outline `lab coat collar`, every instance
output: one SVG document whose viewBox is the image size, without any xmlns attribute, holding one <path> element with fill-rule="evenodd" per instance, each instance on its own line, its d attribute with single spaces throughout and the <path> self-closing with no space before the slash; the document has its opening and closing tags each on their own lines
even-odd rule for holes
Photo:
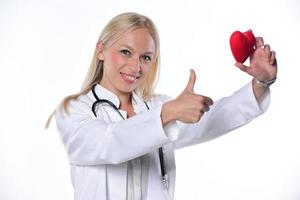
<svg viewBox="0 0 300 200">
<path fill-rule="evenodd" d="M 139 113 L 144 110 L 147 110 L 147 107 L 145 102 L 136 92 L 132 92 L 132 103 L 134 110 L 136 114 Z"/>
<path fill-rule="evenodd" d="M 95 87 L 95 92 L 99 99 L 106 99 L 113 103 L 118 109 L 120 106 L 120 102 L 117 96 L 109 90 L 102 86 L 103 85 L 97 84 Z"/>
<path fill-rule="evenodd" d="M 99 84 L 98 83 L 95 87 L 95 92 L 99 99 L 106 99 L 110 101 L 118 108 L 120 108 L 120 101 L 118 97 L 113 93 L 104 87 Z M 132 102 L 134 109 L 135 110 L 139 112 L 139 109 L 140 105 L 144 104 L 144 103 L 143 99 L 134 92 L 132 92 Z"/>
</svg>

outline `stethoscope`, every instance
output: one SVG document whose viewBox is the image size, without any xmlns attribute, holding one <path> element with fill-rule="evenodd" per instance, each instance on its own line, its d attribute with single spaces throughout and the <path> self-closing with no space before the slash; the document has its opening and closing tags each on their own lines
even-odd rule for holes
<svg viewBox="0 0 300 200">
<path fill-rule="evenodd" d="M 97 116 L 95 109 L 98 104 L 103 104 L 103 103 L 107 104 L 113 108 L 120 116 L 124 121 L 125 119 L 121 113 L 120 112 L 118 107 L 110 101 L 106 99 L 100 99 L 97 95 L 95 91 L 96 83 L 92 88 L 92 92 L 96 100 L 92 105 L 92 111 L 96 118 Z M 166 172 L 165 164 L 164 159 L 164 155 L 163 148 L 161 147 L 158 149 L 159 153 L 159 157 L 160 165 L 162 180 L 163 185 L 167 188 L 168 188 L 168 176 Z M 148 110 L 149 110 L 149 108 L 146 102 L 144 102 Z"/>
</svg>

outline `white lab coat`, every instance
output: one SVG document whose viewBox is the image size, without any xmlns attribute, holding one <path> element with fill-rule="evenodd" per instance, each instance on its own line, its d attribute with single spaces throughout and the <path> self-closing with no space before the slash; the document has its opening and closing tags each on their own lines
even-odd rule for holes
<svg viewBox="0 0 300 200">
<path fill-rule="evenodd" d="M 70 102 L 69 115 L 56 109 L 55 116 L 58 130 L 67 151 L 71 168 L 71 176 L 74 189 L 75 200 L 125 200 L 127 189 L 127 173 L 128 161 L 138 157 L 142 159 L 143 188 L 142 200 L 173 200 L 175 184 L 175 165 L 174 150 L 183 147 L 211 140 L 247 123 L 264 112 L 269 104 L 269 92 L 259 106 L 253 94 L 251 82 L 232 95 L 218 100 L 202 118 L 197 124 L 185 124 L 179 121 L 170 123 L 167 127 L 163 127 L 160 119 L 162 104 L 171 98 L 161 95 L 155 97 L 151 102 L 146 102 L 150 109 L 148 111 L 142 99 L 133 93 L 133 104 L 136 115 L 124 121 L 111 106 L 101 105 L 96 107 L 97 118 L 92 112 L 91 107 L 95 99 L 91 91 Z M 169 185 L 168 190 L 162 185 L 158 150 L 161 146 L 163 147 L 167 173 L 169 177 Z M 119 107 L 119 101 L 117 97 L 109 91 L 97 84 L 95 90 L 98 96 L 109 100 Z M 126 111 L 121 111 L 122 115 L 126 118 Z"/>
</svg>

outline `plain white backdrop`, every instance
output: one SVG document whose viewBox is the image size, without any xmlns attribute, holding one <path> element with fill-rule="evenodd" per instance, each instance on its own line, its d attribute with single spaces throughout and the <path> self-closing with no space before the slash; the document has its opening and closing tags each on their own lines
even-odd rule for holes
<svg viewBox="0 0 300 200">
<path fill-rule="evenodd" d="M 176 151 L 177 167 L 176 200 L 188 199 L 193 200 L 203 199 L 210 200 L 300 200 L 300 154 L 299 107 L 300 97 L 299 92 L 300 2 L 296 0 L 268 0 L 234 1 L 210 0 L 160 1 L 88 0 L 84 1 L 58 0 L 45 1 L 33 0 L 0 0 L 0 89 L 1 93 L 0 112 L 0 200 L 46 200 L 50 199 L 67 200 L 73 198 L 68 162 L 65 150 L 56 131 L 55 123 L 47 130 L 42 129 L 48 116 L 63 97 L 79 90 L 88 68 L 97 39 L 104 25 L 114 16 L 123 12 L 134 11 L 149 16 L 157 25 L 161 39 L 161 52 L 162 60 L 159 80 L 156 91 L 175 97 L 183 90 L 188 80 L 190 68 L 194 68 L 197 74 L 195 92 L 217 99 L 230 94 L 251 80 L 249 76 L 235 68 L 229 45 L 229 37 L 234 30 L 244 31 L 251 28 L 256 36 L 263 36 L 265 40 L 276 51 L 279 67 L 278 80 L 272 87 L 272 100 L 268 112 L 245 126 L 213 141 Z"/>
</svg>

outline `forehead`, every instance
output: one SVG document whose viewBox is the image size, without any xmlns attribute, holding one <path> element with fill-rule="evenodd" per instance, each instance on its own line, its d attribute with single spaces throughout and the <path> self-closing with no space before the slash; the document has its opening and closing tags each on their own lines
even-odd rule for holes
<svg viewBox="0 0 300 200">
<path fill-rule="evenodd" d="M 138 29 L 133 30 L 125 33 L 121 35 L 121 36 L 111 47 L 129 46 L 130 47 L 134 49 L 135 51 L 148 52 L 155 52 L 155 43 L 153 38 L 147 29 L 142 28 L 138 28 Z"/>
</svg>

